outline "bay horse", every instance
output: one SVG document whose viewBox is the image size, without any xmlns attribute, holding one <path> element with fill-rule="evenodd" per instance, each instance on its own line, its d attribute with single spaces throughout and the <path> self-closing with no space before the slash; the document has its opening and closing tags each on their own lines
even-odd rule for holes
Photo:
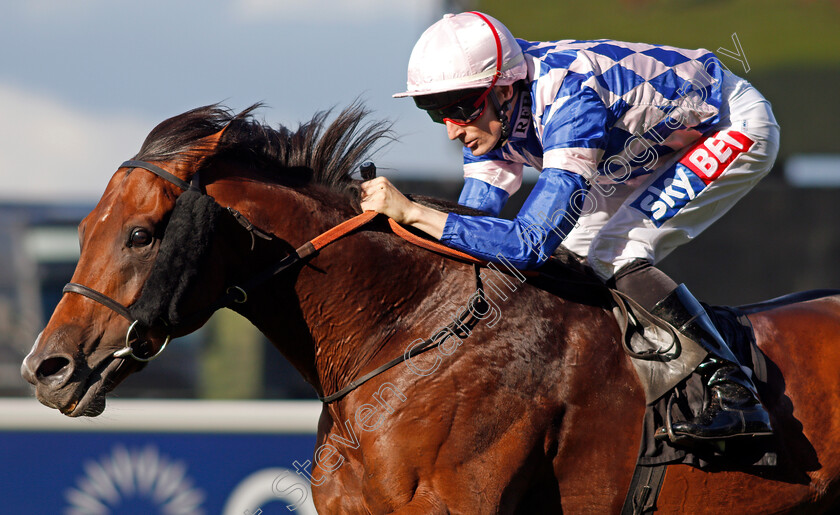
<svg viewBox="0 0 840 515">
<path fill-rule="evenodd" d="M 256 122 L 250 108 L 238 114 L 217 105 L 202 107 L 166 120 L 151 131 L 137 155 L 115 172 L 98 204 L 79 226 L 81 253 L 72 281 L 22 366 L 22 375 L 35 386 L 39 401 L 71 417 L 100 415 L 105 406 L 105 395 L 161 352 L 170 339 L 196 330 L 224 303 L 257 326 L 324 399 L 313 466 L 307 470 L 318 512 L 418 514 L 472 513 L 618 513 L 637 460 L 645 395 L 628 357 L 619 349 L 620 331 L 608 304 L 554 294 L 502 266 L 478 270 L 474 264 L 420 247 L 394 234 L 381 217 L 321 248 L 311 239 L 359 214 L 358 180 L 350 177 L 366 154 L 391 135 L 387 124 L 369 121 L 364 107 L 354 103 L 328 124 L 324 112 L 293 131 Z M 776 380 L 764 394 L 779 444 L 779 465 L 773 473 L 736 469 L 706 470 L 679 464 L 668 469 L 656 507 L 663 513 L 825 513 L 837 508 L 840 461 L 840 296 L 826 296 L 805 301 L 783 300 L 750 308 L 747 315 Z M 389 363 L 397 363 L 363 382 L 358 381 Z M 306 248 L 308 259 L 295 259 Z"/>
</svg>

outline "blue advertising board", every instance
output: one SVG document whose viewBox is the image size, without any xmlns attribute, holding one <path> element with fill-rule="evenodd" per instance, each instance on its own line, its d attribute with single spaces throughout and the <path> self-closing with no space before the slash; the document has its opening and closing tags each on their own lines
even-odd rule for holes
<svg viewBox="0 0 840 515">
<path fill-rule="evenodd" d="M 102 420 L 62 419 L 33 399 L 0 400 L 0 412 L 4 413 L 0 428 L 0 489 L 2 493 L 0 513 L 44 515 L 119 514 L 133 515 L 148 514 L 264 515 L 284 513 L 315 514 L 308 481 L 293 472 L 293 463 L 312 459 L 320 403 L 290 402 L 206 403 L 183 401 L 110 402 Z"/>
</svg>

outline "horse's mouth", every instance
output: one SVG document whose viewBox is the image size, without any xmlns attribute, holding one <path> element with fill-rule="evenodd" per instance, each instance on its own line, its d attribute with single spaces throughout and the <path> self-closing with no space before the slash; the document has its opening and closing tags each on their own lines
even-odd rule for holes
<svg viewBox="0 0 840 515">
<path fill-rule="evenodd" d="M 94 417 L 99 415 L 105 410 L 105 396 L 119 381 L 115 381 L 115 374 L 125 360 L 111 357 L 105 359 L 92 370 L 85 382 L 81 384 L 72 400 L 58 411 L 69 417 L 78 417 L 83 416 Z"/>
</svg>

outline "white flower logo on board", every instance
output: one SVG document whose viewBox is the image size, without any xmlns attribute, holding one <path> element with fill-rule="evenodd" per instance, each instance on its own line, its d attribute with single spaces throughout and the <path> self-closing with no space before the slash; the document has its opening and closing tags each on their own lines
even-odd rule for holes
<svg viewBox="0 0 840 515">
<path fill-rule="evenodd" d="M 193 487 L 193 482 L 186 474 L 186 467 L 183 462 L 173 461 L 160 453 L 156 447 L 150 445 L 141 450 L 137 449 L 129 450 L 119 445 L 114 447 L 110 455 L 102 458 L 98 461 L 87 461 L 84 465 L 85 476 L 79 478 L 75 487 L 66 491 L 65 495 L 68 505 L 64 515 L 107 515 L 119 513 L 158 513 L 162 515 L 204 515 L 201 505 L 205 497 L 201 490 Z"/>
</svg>

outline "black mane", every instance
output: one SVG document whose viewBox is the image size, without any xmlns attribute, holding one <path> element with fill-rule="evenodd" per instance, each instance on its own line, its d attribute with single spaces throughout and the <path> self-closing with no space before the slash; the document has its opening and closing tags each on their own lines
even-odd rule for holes
<svg viewBox="0 0 840 515">
<path fill-rule="evenodd" d="M 352 174 L 368 156 L 395 138 L 387 121 L 368 121 L 370 113 L 361 103 L 355 103 L 344 109 L 330 124 L 326 122 L 332 111 L 317 112 L 310 121 L 300 124 L 297 130 L 293 131 L 281 125 L 276 129 L 256 120 L 252 113 L 263 105 L 257 103 L 237 114 L 218 103 L 197 108 L 163 121 L 150 132 L 134 159 L 148 161 L 168 161 L 193 153 L 197 141 L 227 127 L 214 157 L 240 160 L 271 171 L 268 179 L 286 183 L 299 184 L 316 183 L 348 196 L 358 212 L 358 180 L 352 178 Z M 445 211 L 463 214 L 482 214 L 452 202 L 425 196 L 414 196 L 413 200 Z"/>
<path fill-rule="evenodd" d="M 256 120 L 251 113 L 262 106 L 256 103 L 238 114 L 223 106 L 216 104 L 200 107 L 163 121 L 150 132 L 134 159 L 147 161 L 170 160 L 193 153 L 196 142 L 225 128 L 225 132 L 213 157 L 240 160 L 269 169 L 276 181 L 313 182 L 342 192 L 354 182 L 351 176 L 365 158 L 376 150 L 375 146 L 384 140 L 393 140 L 390 123 L 383 121 L 368 121 L 369 111 L 358 102 L 344 109 L 330 124 L 326 123 L 331 111 L 318 112 L 309 122 L 302 123 L 295 132 L 281 125 L 276 129 Z"/>
</svg>

